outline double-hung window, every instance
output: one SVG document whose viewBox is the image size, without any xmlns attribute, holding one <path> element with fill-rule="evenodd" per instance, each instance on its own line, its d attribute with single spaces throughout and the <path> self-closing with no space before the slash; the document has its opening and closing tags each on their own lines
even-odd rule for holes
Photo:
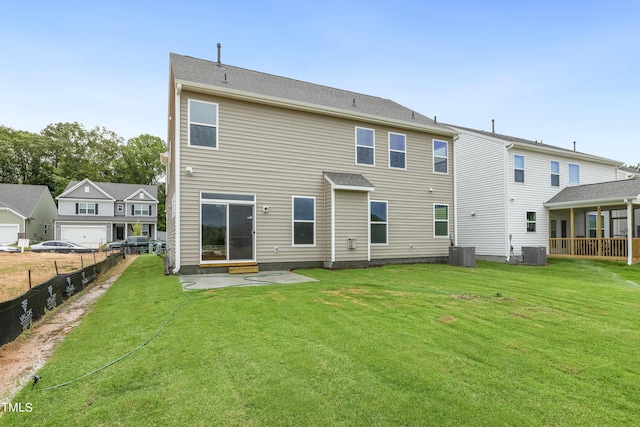
<svg viewBox="0 0 640 427">
<path fill-rule="evenodd" d="M 433 140 L 433 171 L 437 173 L 448 173 L 448 141 Z"/>
<path fill-rule="evenodd" d="M 559 187 L 560 183 L 560 166 L 559 162 L 555 161 L 551 161 L 550 163 L 551 179 L 551 186 L 555 187 Z"/>
<path fill-rule="evenodd" d="M 569 171 L 569 183 L 574 184 L 579 184 L 580 182 L 580 169 L 579 165 L 575 164 L 570 164 L 568 165 Z"/>
<path fill-rule="evenodd" d="M 151 205 L 134 204 L 132 208 L 132 212 L 134 216 L 147 216 L 151 215 L 150 206 Z"/>
<path fill-rule="evenodd" d="M 374 159 L 375 157 L 375 145 L 374 140 L 375 134 L 374 130 L 364 128 L 356 127 L 356 164 L 361 165 L 369 165 L 373 166 L 375 163 Z"/>
<path fill-rule="evenodd" d="M 402 134 L 389 133 L 389 167 L 392 168 L 402 169 L 406 169 L 406 136 Z"/>
<path fill-rule="evenodd" d="M 189 99 L 189 145 L 218 149 L 218 105 L 214 103 L 200 101 Z"/>
<path fill-rule="evenodd" d="M 371 244 L 388 244 L 388 228 L 387 213 L 388 203 L 385 201 L 370 201 L 370 238 Z"/>
<path fill-rule="evenodd" d="M 434 237 L 449 237 L 449 206 L 445 204 L 434 204 Z"/>
<path fill-rule="evenodd" d="M 527 232 L 536 232 L 536 212 L 527 212 L 526 215 L 526 226 Z"/>
<path fill-rule="evenodd" d="M 300 197 L 294 196 L 293 199 L 293 246 L 311 246 L 315 245 L 315 197 Z"/>
<path fill-rule="evenodd" d="M 520 155 L 514 155 L 513 159 L 514 161 L 514 182 L 525 183 L 525 173 L 524 156 Z"/>
<path fill-rule="evenodd" d="M 76 206 L 76 212 L 77 214 L 88 215 L 93 215 L 98 213 L 98 205 L 95 203 L 77 203 Z"/>
</svg>

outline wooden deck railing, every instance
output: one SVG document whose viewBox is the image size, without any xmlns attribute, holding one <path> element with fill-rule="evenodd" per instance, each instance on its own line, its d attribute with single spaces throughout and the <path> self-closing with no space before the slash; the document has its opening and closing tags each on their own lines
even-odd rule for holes
<svg viewBox="0 0 640 427">
<path fill-rule="evenodd" d="M 549 255 L 592 258 L 627 259 L 628 255 L 628 246 L 626 238 L 604 238 L 600 239 L 596 238 L 551 238 L 549 241 Z M 640 239 L 634 238 L 632 243 L 633 245 L 633 259 L 640 259 Z"/>
</svg>

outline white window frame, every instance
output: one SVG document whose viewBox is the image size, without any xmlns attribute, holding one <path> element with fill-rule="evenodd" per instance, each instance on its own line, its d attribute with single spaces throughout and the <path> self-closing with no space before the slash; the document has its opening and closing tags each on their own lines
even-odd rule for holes
<svg viewBox="0 0 640 427">
<path fill-rule="evenodd" d="M 133 212 L 134 210 L 133 216 L 150 216 L 149 209 L 149 204 L 133 204 L 134 207 Z M 139 211 L 138 207 L 140 207 Z M 144 213 L 146 210 L 146 214 Z"/>
<path fill-rule="evenodd" d="M 568 165 L 569 175 L 568 179 L 570 184 L 580 184 L 580 164 L 570 163 Z M 572 179 L 572 175 L 571 170 L 572 172 L 572 166 L 577 172 L 577 181 L 573 181 Z"/>
<path fill-rule="evenodd" d="M 369 212 L 372 212 L 371 205 L 373 203 L 384 203 L 386 207 L 386 221 L 371 221 L 371 213 L 369 216 L 369 231 L 370 239 L 369 237 L 370 242 L 369 243 L 373 246 L 389 246 L 389 205 L 388 201 L 384 200 L 369 200 Z M 373 224 L 380 225 L 385 225 L 385 243 L 375 243 L 371 241 L 373 234 L 371 228 Z"/>
<path fill-rule="evenodd" d="M 388 167 L 394 169 L 403 170 L 407 170 L 407 141 L 406 134 L 403 134 L 395 132 L 388 132 L 388 148 L 389 152 Z M 400 136 L 404 139 L 404 150 L 392 149 L 391 146 L 391 135 Z M 400 153 L 404 154 L 404 165 L 401 167 L 391 165 L 391 153 L 393 152 Z"/>
<path fill-rule="evenodd" d="M 98 204 L 94 203 L 80 202 L 78 204 L 78 215 L 95 215 L 96 205 Z M 88 208 L 91 207 L 91 209 Z"/>
<path fill-rule="evenodd" d="M 316 235 L 316 220 L 317 216 L 316 211 L 316 197 L 312 196 L 299 196 L 293 195 L 291 205 L 292 206 L 291 217 L 292 221 L 291 228 L 292 233 L 291 237 L 292 239 L 291 241 L 292 247 L 315 247 L 317 242 Z M 313 220 L 295 220 L 295 199 L 309 199 L 313 201 Z M 295 243 L 295 223 L 313 223 L 313 243 L 311 244 L 306 243 L 300 244 Z"/>
<path fill-rule="evenodd" d="M 449 229 L 450 223 L 450 213 L 449 204 L 441 203 L 433 203 L 433 238 L 450 238 L 449 232 L 450 228 Z M 436 235 L 436 222 L 446 222 L 447 226 L 447 234 L 444 236 Z M 440 219 L 436 219 L 436 207 L 440 207 L 445 205 L 447 209 L 447 219 L 445 220 Z"/>
<path fill-rule="evenodd" d="M 526 160 L 524 155 L 518 154 L 514 154 L 513 157 L 513 169 L 514 173 L 513 180 L 514 183 L 523 184 L 526 182 L 525 171 Z M 522 158 L 522 166 L 521 168 L 516 166 L 516 157 L 518 157 Z M 516 171 L 522 171 L 522 181 L 518 181 L 516 178 Z"/>
<path fill-rule="evenodd" d="M 432 139 L 432 147 L 433 173 L 448 175 L 449 173 L 449 142 L 444 140 Z M 436 156 L 436 147 L 435 149 L 436 142 L 443 143 L 446 145 L 446 156 Z M 442 159 L 443 157 L 445 160 L 446 168 L 446 172 L 436 171 L 436 158 Z"/>
<path fill-rule="evenodd" d="M 194 99 L 189 98 L 187 102 L 188 102 L 187 120 L 187 143 L 189 147 L 204 149 L 217 150 L 219 149 L 219 104 L 217 103 L 205 101 Z M 204 126 L 208 127 L 215 128 L 216 132 L 215 143 L 215 147 L 199 145 L 195 145 L 191 144 L 191 124 L 195 124 L 200 126 Z M 208 123 L 196 122 L 191 122 L 191 107 L 192 103 L 196 103 L 207 104 L 216 106 L 216 124 L 212 125 Z"/>
<path fill-rule="evenodd" d="M 354 134 L 355 142 L 355 164 L 360 166 L 375 167 L 375 130 L 373 129 L 356 126 L 355 129 L 355 136 Z M 361 145 L 358 144 L 358 129 L 360 129 L 373 132 L 372 133 L 373 146 Z M 358 163 L 358 148 L 370 149 L 372 152 L 372 164 L 364 163 Z"/>
<path fill-rule="evenodd" d="M 527 233 L 536 233 L 537 231 L 537 212 L 533 211 L 527 211 L 526 214 L 526 229 Z M 533 214 L 533 220 L 529 219 L 529 214 Z M 530 226 L 532 226 L 533 230 L 529 230 Z"/>
<path fill-rule="evenodd" d="M 551 160 L 550 163 L 550 183 L 552 187 L 559 187 L 560 185 L 560 162 Z M 553 184 L 553 176 L 557 176 L 558 185 L 557 186 Z M 554 172 L 553 169 L 554 164 L 558 165 L 557 166 L 557 172 Z"/>
</svg>

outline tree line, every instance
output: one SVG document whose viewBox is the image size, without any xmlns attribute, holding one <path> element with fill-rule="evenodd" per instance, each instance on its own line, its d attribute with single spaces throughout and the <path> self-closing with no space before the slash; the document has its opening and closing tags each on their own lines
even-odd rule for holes
<svg viewBox="0 0 640 427">
<path fill-rule="evenodd" d="M 38 133 L 17 130 L 0 125 L 0 182 L 14 184 L 47 185 L 54 198 L 63 192 L 70 181 L 88 179 L 97 182 L 127 183 L 158 186 L 158 230 L 165 230 L 164 206 L 165 202 L 164 166 L 160 161 L 160 155 L 166 150 L 164 141 L 158 137 L 146 134 L 126 140 L 103 127 L 87 129 L 81 124 L 75 122 L 51 124 Z"/>
</svg>

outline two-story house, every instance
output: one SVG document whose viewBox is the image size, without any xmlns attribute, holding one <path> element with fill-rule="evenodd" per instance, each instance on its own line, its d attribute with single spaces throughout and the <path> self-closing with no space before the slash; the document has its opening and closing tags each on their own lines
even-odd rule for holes
<svg viewBox="0 0 640 427">
<path fill-rule="evenodd" d="M 390 100 L 263 73 L 186 56 L 170 54 L 167 174 L 167 252 L 171 266 L 182 273 L 226 271 L 231 267 L 248 266 L 267 270 L 306 267 L 342 268 L 408 262 L 446 261 L 454 229 L 454 131 Z"/>
<path fill-rule="evenodd" d="M 571 233 L 569 216 L 555 216 L 551 218 L 544 204 L 566 187 L 616 180 L 621 162 L 525 139 L 484 131 L 451 125 L 460 134 L 456 144 L 456 164 L 458 245 L 463 246 L 474 246 L 477 258 L 501 261 L 516 259 L 522 254 L 522 247 L 533 246 L 549 246 L 550 238 L 570 237 Z M 574 218 L 574 235 L 588 235 L 592 217 L 597 213 L 586 209 Z"/>
<path fill-rule="evenodd" d="M 82 181 L 71 181 L 62 194 L 57 197 L 58 203 L 58 216 L 55 222 L 55 233 L 56 239 L 65 240 L 95 248 L 107 242 L 123 239 L 133 234 L 132 225 L 140 224 L 142 233 L 152 239 L 157 237 L 157 186 L 151 185 L 128 184 L 93 182 L 87 179 Z"/>
<path fill-rule="evenodd" d="M 28 239 L 33 242 L 52 239 L 54 234 L 53 229 L 54 220 L 57 214 L 55 202 L 47 186 L 42 185 L 0 184 L 0 244 L 15 244 L 19 238 Z"/>
</svg>

